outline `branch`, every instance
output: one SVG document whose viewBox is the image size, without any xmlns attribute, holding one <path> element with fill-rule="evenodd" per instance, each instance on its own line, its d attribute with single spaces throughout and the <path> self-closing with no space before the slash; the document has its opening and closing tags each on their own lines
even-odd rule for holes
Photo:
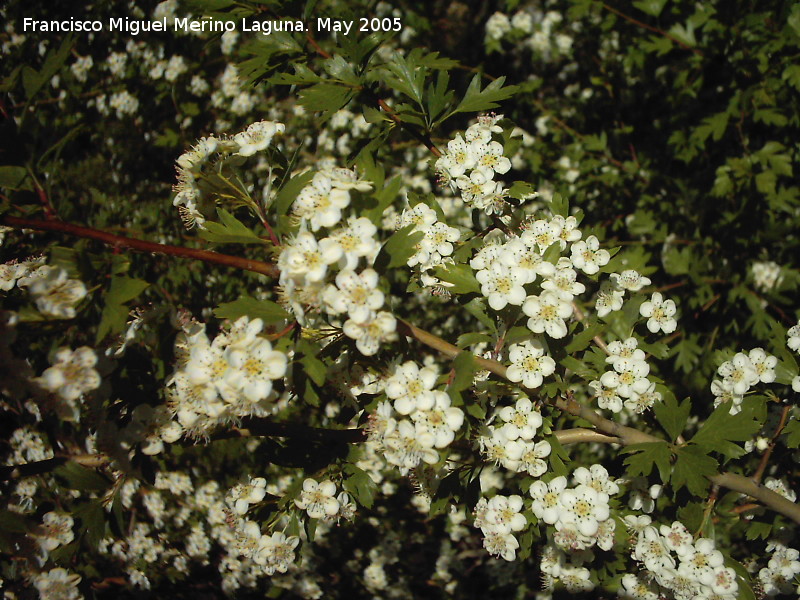
<svg viewBox="0 0 800 600">
<path fill-rule="evenodd" d="M 0 224 L 20 229 L 31 229 L 43 231 L 53 231 L 82 238 L 92 239 L 113 247 L 130 249 L 139 252 L 162 254 L 203 261 L 208 263 L 221 265 L 259 273 L 275 278 L 279 277 L 279 269 L 273 264 L 209 251 L 162 244 L 112 234 L 100 230 L 59 221 L 21 218 L 5 215 L 0 217 Z"/>
<path fill-rule="evenodd" d="M 683 42 L 666 32 L 656 27 L 647 24 L 627 15 L 603 2 L 602 6 L 613 13 L 627 21 L 638 26 L 659 34 L 683 48 L 691 51 L 700 56 L 703 56 L 703 52 Z"/>
<path fill-rule="evenodd" d="M 99 468 L 109 463 L 111 459 L 106 454 L 83 454 L 81 455 L 59 455 L 49 459 L 16 465 L 4 466 L 0 467 L 0 481 L 4 481 L 15 480 L 50 472 L 62 465 L 71 462 L 90 468 Z"/>
<path fill-rule="evenodd" d="M 552 404 L 559 409 L 589 422 L 606 436 L 586 441 L 601 441 L 607 443 L 619 443 L 624 446 L 641 443 L 663 442 L 663 439 L 624 425 L 608 420 L 596 412 L 572 399 L 557 398 Z M 772 491 L 755 483 L 749 478 L 728 472 L 708 477 L 712 483 L 741 493 L 756 499 L 775 511 L 800 524 L 800 506 Z M 398 333 L 411 337 L 451 358 L 463 351 L 435 335 L 420 329 L 398 318 Z M 496 361 L 475 356 L 475 361 L 480 367 L 506 379 L 506 367 Z M 528 395 L 535 396 L 535 391 L 520 386 Z M 580 435 L 572 432 L 565 436 L 569 439 Z"/>
</svg>

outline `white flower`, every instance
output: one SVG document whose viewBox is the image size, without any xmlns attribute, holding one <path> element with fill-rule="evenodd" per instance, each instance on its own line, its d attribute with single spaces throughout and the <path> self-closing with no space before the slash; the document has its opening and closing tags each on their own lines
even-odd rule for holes
<svg viewBox="0 0 800 600">
<path fill-rule="evenodd" d="M 613 273 L 610 276 L 611 281 L 620 289 L 633 292 L 637 292 L 651 283 L 650 279 L 641 275 L 636 270 L 626 270 L 619 274 Z"/>
<path fill-rule="evenodd" d="M 565 256 L 558 260 L 554 274 L 543 281 L 541 285 L 543 290 L 549 290 L 556 294 L 564 301 L 571 302 L 576 295 L 582 294 L 585 290 L 585 286 L 581 283 L 577 281 L 577 273 L 572 267 L 572 263 Z"/>
<path fill-rule="evenodd" d="M 511 163 L 509 159 L 503 156 L 504 148 L 499 142 L 491 141 L 487 143 L 475 140 L 471 145 L 473 154 L 476 160 L 475 168 L 482 171 L 487 179 L 493 179 L 495 173 L 500 174 L 507 173 L 511 167 Z"/>
<path fill-rule="evenodd" d="M 295 499 L 295 505 L 302 510 L 306 510 L 310 518 L 321 518 L 327 516 L 334 516 L 339 510 L 339 503 L 336 497 L 336 486 L 332 481 L 328 480 L 318 482 L 310 478 L 306 478 L 303 483 L 303 490 L 299 499 Z"/>
<path fill-rule="evenodd" d="M 488 19 L 485 26 L 486 34 L 489 39 L 498 40 L 511 30 L 511 22 L 506 14 L 499 12 L 495 12 Z"/>
<path fill-rule="evenodd" d="M 282 285 L 287 277 L 297 278 L 309 282 L 318 282 L 323 280 L 327 272 L 328 266 L 338 261 L 342 255 L 342 248 L 332 240 L 324 239 L 318 242 L 314 235 L 307 231 L 300 231 L 295 238 L 285 244 L 278 260 L 278 265 L 281 270 Z"/>
<path fill-rule="evenodd" d="M 588 386 L 598 401 L 598 407 L 610 410 L 615 413 L 621 412 L 623 406 L 623 402 L 620 396 L 618 395 L 615 387 L 608 387 L 598 380 L 589 382 Z"/>
<path fill-rule="evenodd" d="M 331 313 L 336 314 L 347 312 L 350 317 L 357 322 L 364 322 L 369 320 L 372 314 L 383 306 L 384 300 L 384 293 L 377 289 L 378 275 L 373 269 L 366 269 L 358 274 L 346 268 L 338 273 L 335 280 L 336 286 L 328 286 L 322 294 L 323 301 Z"/>
<path fill-rule="evenodd" d="M 498 412 L 498 417 L 505 423 L 503 426 L 503 434 L 510 440 L 515 440 L 519 438 L 526 440 L 532 440 L 540 426 L 543 422 L 541 414 L 533 408 L 533 403 L 526 397 L 518 399 L 514 406 L 508 406 L 501 408 Z"/>
<path fill-rule="evenodd" d="M 763 383 L 771 383 L 775 381 L 776 377 L 775 368 L 777 365 L 778 359 L 774 356 L 768 354 L 761 348 L 755 348 L 750 351 L 748 356 L 759 379 Z"/>
<path fill-rule="evenodd" d="M 299 217 L 308 221 L 313 231 L 317 231 L 322 227 L 332 227 L 341 221 L 342 210 L 350 204 L 351 199 L 349 190 L 334 187 L 332 180 L 323 172 L 317 172 L 310 183 L 302 189 L 295 200 L 293 206 L 293 212 Z"/>
<path fill-rule="evenodd" d="M 606 281 L 601 282 L 601 283 L 595 303 L 595 308 L 599 317 L 604 318 L 612 312 L 620 310 L 623 306 L 624 292 L 615 288 L 613 283 Z"/>
<path fill-rule="evenodd" d="M 464 418 L 464 414 L 462 410 L 456 407 L 452 407 L 450 397 L 446 392 L 440 391 L 430 392 L 433 402 L 432 406 L 427 409 L 419 409 L 413 412 L 410 416 L 418 432 L 431 433 L 434 437 L 434 448 L 444 448 L 452 442 L 457 431 L 461 428 Z"/>
<path fill-rule="evenodd" d="M 41 599 L 46 600 L 77 600 L 82 597 L 80 592 L 77 587 L 81 580 L 80 576 L 76 574 L 71 574 L 63 568 L 55 568 L 48 571 L 36 575 L 33 581 L 35 586 L 39 593 Z"/>
<path fill-rule="evenodd" d="M 670 553 L 662 538 L 654 527 L 648 525 L 639 535 L 633 553 L 634 558 L 644 563 L 645 567 L 649 570 L 657 573 L 662 571 L 667 568 L 675 568 L 675 562 Z"/>
<path fill-rule="evenodd" d="M 619 486 L 610 478 L 607 470 L 601 464 L 593 464 L 588 469 L 584 467 L 578 467 L 573 473 L 574 481 L 578 484 L 582 484 L 595 489 L 596 491 L 605 493 L 610 496 L 617 494 L 619 491 Z"/>
<path fill-rule="evenodd" d="M 397 425 L 396 429 L 384 437 L 385 455 L 387 461 L 400 467 L 402 471 L 414 468 L 421 462 L 434 465 L 439 459 L 438 453 L 434 448 L 436 441 L 436 435 L 422 428 L 417 428 L 407 420 L 401 420 Z"/>
<path fill-rule="evenodd" d="M 647 327 L 650 332 L 655 333 L 660 330 L 667 334 L 674 332 L 677 327 L 677 321 L 673 318 L 676 313 L 676 307 L 674 302 L 670 299 L 664 300 L 662 296 L 659 292 L 654 292 L 650 300 L 643 303 L 640 307 L 640 312 L 641 316 L 648 318 Z"/>
<path fill-rule="evenodd" d="M 379 350 L 381 342 L 390 341 L 396 338 L 396 318 L 390 313 L 382 310 L 366 321 L 358 322 L 351 318 L 345 322 L 342 329 L 345 335 L 355 340 L 357 349 L 365 356 L 375 355 Z"/>
<path fill-rule="evenodd" d="M 93 368 L 97 362 L 97 356 L 92 348 L 83 346 L 73 351 L 65 347 L 58 350 L 54 357 L 53 366 L 45 370 L 41 377 L 37 380 L 42 387 L 68 401 L 76 400 L 83 394 L 99 387 L 101 382 L 100 374 Z"/>
<path fill-rule="evenodd" d="M 523 446 L 523 451 L 517 471 L 520 472 L 526 472 L 533 477 L 541 477 L 547 470 L 547 463 L 543 460 L 551 454 L 552 450 L 550 443 L 545 440 L 541 440 L 535 443 L 531 441 L 526 441 L 519 438 Z"/>
<path fill-rule="evenodd" d="M 517 495 L 506 496 L 498 495 L 489 500 L 483 517 L 484 525 L 483 524 L 484 531 L 488 530 L 506 534 L 523 530 L 526 526 L 527 522 L 523 514 L 520 512 L 523 508 L 523 499 Z"/>
<path fill-rule="evenodd" d="M 490 425 L 488 428 L 489 436 L 484 435 L 479 438 L 482 451 L 487 460 L 503 466 L 507 469 L 517 472 L 520 466 L 520 460 L 525 449 L 521 440 L 509 440 L 505 435 L 504 428 L 496 428 Z"/>
<path fill-rule="evenodd" d="M 651 383 L 646 377 L 649 372 L 649 367 L 646 362 L 629 359 L 618 359 L 614 365 L 616 372 L 606 372 L 601 376 L 600 381 L 605 387 L 613 388 L 618 395 L 624 398 L 628 398 L 634 393 L 642 393 L 647 391 Z"/>
<path fill-rule="evenodd" d="M 464 175 L 466 171 L 471 169 L 475 166 L 476 160 L 472 145 L 466 142 L 459 133 L 456 138 L 448 142 L 447 151 L 436 162 L 436 170 L 444 175 L 448 178 L 453 179 Z"/>
<path fill-rule="evenodd" d="M 402 415 L 409 415 L 415 410 L 429 410 L 434 404 L 432 391 L 435 386 L 438 375 L 437 371 L 432 367 L 421 368 L 412 361 L 408 361 L 396 367 L 392 375 L 386 380 L 384 389 L 388 398 L 395 400 L 394 407 L 397 412 Z"/>
<path fill-rule="evenodd" d="M 551 375 L 555 370 L 555 362 L 550 356 L 545 356 L 542 344 L 535 340 L 512 345 L 509 350 L 509 359 L 512 363 L 507 370 L 507 378 L 513 382 L 521 382 L 523 386 L 533 389 L 540 386 L 543 381 L 543 377 Z"/>
<path fill-rule="evenodd" d="M 722 384 L 723 389 L 731 390 L 736 394 L 741 395 L 745 394 L 751 387 L 759 382 L 759 375 L 748 356 L 741 352 L 736 354 L 732 360 L 724 362 L 718 369 L 717 373 L 723 377 Z"/>
<path fill-rule="evenodd" d="M 481 285 L 481 292 L 488 300 L 489 306 L 495 310 L 501 310 L 509 304 L 519 306 L 525 301 L 526 293 L 523 286 L 528 281 L 521 270 L 507 267 L 498 261 L 493 261 L 488 269 L 481 270 L 476 273 L 476 279 Z"/>
<path fill-rule="evenodd" d="M 524 230 L 520 238 L 525 245 L 532 248 L 536 247 L 542 255 L 546 249 L 553 244 L 561 241 L 562 227 L 561 221 L 554 219 L 550 221 L 542 220 L 538 220 Z"/>
<path fill-rule="evenodd" d="M 607 264 L 610 259 L 610 255 L 607 250 L 599 248 L 599 242 L 596 236 L 589 236 L 585 241 L 581 240 L 574 243 L 571 247 L 571 260 L 576 269 L 580 269 L 589 275 L 597 273 L 601 267 Z"/>
<path fill-rule="evenodd" d="M 600 492 L 590 486 L 580 485 L 576 488 L 563 490 L 559 497 L 559 523 L 574 525 L 580 534 L 586 536 L 594 536 L 597 532 L 600 521 L 604 521 L 609 517 L 608 494 Z"/>
<path fill-rule="evenodd" d="M 340 268 L 354 270 L 358 263 L 359 258 L 364 257 L 368 263 L 373 261 L 381 246 L 375 236 L 377 228 L 367 217 L 349 217 L 345 226 L 336 230 L 327 238 L 341 249 L 342 255 L 340 262 Z"/>
<path fill-rule="evenodd" d="M 235 135 L 233 140 L 239 147 L 238 154 L 242 156 L 251 156 L 257 152 L 266 149 L 276 134 L 282 134 L 285 130 L 285 125 L 281 123 L 269 121 L 259 121 L 251 124 L 242 132 Z"/>
<path fill-rule="evenodd" d="M 787 332 L 787 346 L 796 352 L 800 352 L 800 321 L 798 324 L 794 325 Z"/>
<path fill-rule="evenodd" d="M 558 521 L 560 508 L 560 495 L 565 490 L 567 483 L 566 477 L 559 476 L 547 483 L 540 481 L 535 481 L 529 489 L 529 493 L 533 500 L 531 508 L 533 513 L 537 518 L 546 523 L 552 525 Z"/>
<path fill-rule="evenodd" d="M 621 581 L 624 589 L 619 589 L 618 596 L 623 600 L 658 600 L 659 595 L 654 587 L 646 582 L 644 579 L 640 578 L 633 574 L 625 574 Z"/>
<path fill-rule="evenodd" d="M 244 347 L 228 346 L 223 355 L 230 367 L 225 374 L 225 381 L 234 388 L 241 391 L 247 400 L 254 403 L 266 399 L 272 391 L 272 385 L 271 380 L 282 378 L 286 372 L 288 359 L 284 353 L 274 350 L 268 340 L 259 337 Z"/>
<path fill-rule="evenodd" d="M 70 515 L 62 513 L 52 512 L 48 512 L 42 517 L 43 523 L 37 535 L 39 545 L 45 552 L 49 552 L 62 545 L 69 544 L 74 538 L 73 527 L 74 521 Z"/>
<path fill-rule="evenodd" d="M 565 337 L 567 333 L 567 327 L 564 320 L 573 314 L 573 308 L 571 304 L 563 300 L 551 291 L 545 291 L 539 296 L 530 296 L 523 302 L 522 309 L 529 318 L 526 326 L 534 333 L 545 333 L 556 340 Z"/>
</svg>

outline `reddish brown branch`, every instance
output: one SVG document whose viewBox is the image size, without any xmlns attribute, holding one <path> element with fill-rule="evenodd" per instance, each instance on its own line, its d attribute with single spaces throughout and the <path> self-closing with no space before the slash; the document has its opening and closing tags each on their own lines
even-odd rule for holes
<svg viewBox="0 0 800 600">
<path fill-rule="evenodd" d="M 162 254 L 203 261 L 209 263 L 260 273 L 275 278 L 279 277 L 279 269 L 273 264 L 209 251 L 162 244 L 117 235 L 91 228 L 58 221 L 20 218 L 7 215 L 0 217 L 0 223 L 15 228 L 57 232 L 82 238 L 95 240 L 116 248 L 125 248 L 139 252 Z"/>
<path fill-rule="evenodd" d="M 603 2 L 602 6 L 611 12 L 631 23 L 648 30 L 656 33 L 668 39 L 683 48 L 691 51 L 699 56 L 703 56 L 703 52 L 683 42 L 666 32 L 658 28 L 645 23 L 627 15 Z"/>
</svg>

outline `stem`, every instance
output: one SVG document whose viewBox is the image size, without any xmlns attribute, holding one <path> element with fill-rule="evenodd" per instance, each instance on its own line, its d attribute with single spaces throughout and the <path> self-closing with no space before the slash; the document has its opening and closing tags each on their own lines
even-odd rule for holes
<svg viewBox="0 0 800 600">
<path fill-rule="evenodd" d="M 163 254 L 197 260 L 259 273 L 275 278 L 279 276 L 278 267 L 272 264 L 240 257 L 222 254 L 210 251 L 156 243 L 112 234 L 96 229 L 74 225 L 66 222 L 21 218 L 5 215 L 0 217 L 0 224 L 21 229 L 32 229 L 44 231 L 53 231 L 83 238 L 95 240 L 116 248 L 126 248 L 140 252 Z"/>
</svg>

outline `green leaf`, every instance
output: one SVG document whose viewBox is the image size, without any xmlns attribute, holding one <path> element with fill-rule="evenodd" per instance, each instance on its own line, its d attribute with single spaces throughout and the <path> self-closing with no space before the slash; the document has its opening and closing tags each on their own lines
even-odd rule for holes
<svg viewBox="0 0 800 600">
<path fill-rule="evenodd" d="M 761 427 L 761 420 L 757 417 L 763 406 L 757 401 L 748 397 L 742 404 L 740 412 L 734 415 L 730 413 L 731 403 L 723 403 L 713 412 L 694 436 L 691 441 L 695 444 L 700 444 L 723 454 L 729 458 L 735 458 L 744 454 L 744 449 L 731 442 L 737 441 L 741 442 L 749 440 Z"/>
<path fill-rule="evenodd" d="M 124 305 L 138 296 L 151 284 L 145 281 L 125 276 L 113 276 L 109 290 L 105 297 L 105 302 L 95 338 L 96 343 L 104 339 L 107 335 L 120 333 L 124 330 L 130 310 Z"/>
<path fill-rule="evenodd" d="M 653 17 L 658 17 L 661 13 L 666 3 L 666 0 L 643 0 L 639 1 L 634 1 L 633 6 Z"/>
<path fill-rule="evenodd" d="M 603 326 L 595 322 L 589 322 L 588 326 L 584 326 L 582 333 L 572 335 L 570 343 L 565 347 L 565 351 L 570 354 L 584 350 L 589 346 L 593 338 L 598 335 L 603 331 Z"/>
<path fill-rule="evenodd" d="M 475 375 L 480 369 L 476 363 L 474 354 L 464 351 L 458 354 L 453 362 L 454 376 L 452 382 L 448 385 L 447 392 L 458 392 L 472 387 Z"/>
<path fill-rule="evenodd" d="M 479 112 L 498 107 L 498 102 L 509 98 L 518 91 L 518 86 L 503 86 L 506 77 L 501 77 L 492 81 L 483 89 L 481 89 L 481 74 L 476 74 L 471 81 L 463 99 L 454 110 L 449 113 L 446 118 L 449 118 L 458 113 L 471 112 Z"/>
<path fill-rule="evenodd" d="M 359 79 L 350 63 L 341 56 L 337 54 L 332 57 L 323 61 L 323 69 L 333 78 L 355 86 L 359 85 Z"/>
<path fill-rule="evenodd" d="M 460 335 L 455 345 L 460 348 L 465 348 L 474 344 L 487 343 L 491 343 L 492 337 L 485 333 L 468 333 Z"/>
<path fill-rule="evenodd" d="M 343 470 L 350 476 L 343 480 L 343 487 L 347 492 L 351 494 L 356 503 L 368 509 L 372 508 L 374 501 L 375 494 L 377 490 L 377 486 L 367 472 L 366 472 L 352 464 L 348 463 Z"/>
<path fill-rule="evenodd" d="M 783 431 L 783 435 L 785 435 L 785 442 L 789 448 L 796 448 L 800 447 L 800 423 L 796 418 L 792 417 L 786 425 Z"/>
<path fill-rule="evenodd" d="M 0 188 L 4 188 L 12 190 L 18 190 L 23 188 L 23 184 L 27 178 L 28 174 L 26 168 L 19 166 L 0 166 Z"/>
<path fill-rule="evenodd" d="M 311 182 L 314 176 L 314 171 L 307 171 L 289 179 L 280 190 L 277 195 L 274 202 L 275 212 L 280 215 L 284 215 L 288 213 L 290 207 L 301 190 Z"/>
<path fill-rule="evenodd" d="M 475 277 L 472 269 L 467 264 L 449 264 L 437 266 L 433 270 L 434 275 L 443 281 L 454 284 L 446 289 L 455 294 L 479 293 L 481 288 Z"/>
<path fill-rule="evenodd" d="M 354 89 L 330 83 L 320 83 L 299 91 L 299 104 L 304 106 L 308 111 L 323 112 L 323 118 L 327 118 L 345 106 L 352 98 L 355 94 Z"/>
<path fill-rule="evenodd" d="M 686 486 L 690 492 L 696 496 L 705 498 L 707 493 L 710 482 L 707 478 L 718 473 L 719 466 L 717 461 L 706 453 L 703 448 L 691 444 L 676 449 L 677 459 L 672 472 L 672 484 L 675 492 Z"/>
<path fill-rule="evenodd" d="M 271 324 L 285 321 L 291 318 L 289 314 L 280 305 L 268 300 L 258 300 L 248 296 L 244 296 L 234 301 L 222 304 L 213 310 L 215 317 L 222 319 L 229 319 L 233 321 L 243 316 L 247 316 L 253 319 L 260 318 L 267 324 Z"/>
<path fill-rule="evenodd" d="M 772 525 L 773 524 L 755 521 L 749 521 L 745 530 L 745 537 L 747 540 L 766 539 L 771 535 L 772 529 Z"/>
<path fill-rule="evenodd" d="M 222 223 L 217 223 L 210 221 L 205 222 L 205 229 L 198 232 L 199 236 L 209 241 L 218 243 L 261 244 L 268 244 L 269 242 L 259 237 L 250 229 L 237 219 L 230 212 L 218 207 L 217 212 Z"/>
<path fill-rule="evenodd" d="M 462 305 L 464 309 L 492 332 L 497 333 L 497 327 L 494 319 L 488 316 L 485 304 L 485 298 L 481 297 L 477 297 Z"/>
<path fill-rule="evenodd" d="M 379 227 L 384 214 L 388 207 L 392 205 L 397 198 L 403 186 L 403 179 L 399 176 L 395 176 L 383 185 L 373 196 L 377 200 L 377 204 L 373 207 L 363 211 L 362 215 L 368 218 L 374 224 Z"/>
<path fill-rule="evenodd" d="M 53 470 L 54 476 L 64 482 L 65 486 L 71 489 L 85 491 L 100 491 L 105 490 L 111 485 L 107 480 L 94 470 L 82 466 L 74 462 L 69 461 Z"/>
<path fill-rule="evenodd" d="M 406 266 L 409 258 L 417 252 L 416 245 L 424 238 L 424 233 L 420 231 L 414 231 L 416 226 L 412 224 L 397 230 L 385 243 L 382 247 L 377 256 L 374 263 L 376 268 L 379 272 L 384 272 L 389 269 Z"/>
<path fill-rule="evenodd" d="M 653 407 L 654 412 L 657 419 L 669 436 L 673 442 L 682 434 L 691 411 L 691 400 L 687 398 L 679 404 L 672 394 L 664 396 L 662 403 L 656 403 Z"/>
<path fill-rule="evenodd" d="M 627 468 L 627 474 L 633 477 L 641 475 L 646 477 L 651 474 L 654 464 L 658 469 L 662 482 L 666 484 L 669 480 L 671 467 L 671 451 L 669 445 L 665 442 L 655 442 L 630 445 L 621 450 L 624 454 L 631 454 L 623 460 Z"/>
</svg>

